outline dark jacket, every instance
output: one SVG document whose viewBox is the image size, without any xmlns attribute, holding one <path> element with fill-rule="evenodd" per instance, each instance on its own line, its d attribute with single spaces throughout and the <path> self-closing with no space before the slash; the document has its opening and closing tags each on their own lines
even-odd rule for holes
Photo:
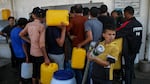
<svg viewBox="0 0 150 84">
<path fill-rule="evenodd" d="M 125 27 L 123 28 L 118 31 L 117 32 L 116 38 L 122 37 L 123 39 L 123 48 L 122 53 L 124 57 L 126 55 L 124 54 L 131 53 L 129 54 L 134 54 L 139 53 L 140 48 L 142 41 L 142 30 L 143 32 L 142 24 L 138 21 L 137 21 L 135 17 L 132 18 L 127 21 L 129 21 L 127 25 L 123 26 Z"/>
</svg>

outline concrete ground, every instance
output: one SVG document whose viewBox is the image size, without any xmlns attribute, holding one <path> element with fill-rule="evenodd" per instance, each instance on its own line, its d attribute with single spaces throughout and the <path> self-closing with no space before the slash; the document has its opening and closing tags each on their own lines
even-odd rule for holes
<svg viewBox="0 0 150 84">
<path fill-rule="evenodd" d="M 17 76 L 18 74 L 17 70 L 11 67 L 10 59 L 4 59 L 0 58 L 0 84 L 19 84 L 18 80 L 19 80 Z M 145 73 L 141 72 L 140 72 L 136 69 L 135 71 L 136 77 L 133 81 L 133 84 L 150 84 L 150 72 Z M 114 84 L 121 84 L 120 81 L 114 81 Z M 29 83 L 24 83 L 27 84 Z"/>
</svg>

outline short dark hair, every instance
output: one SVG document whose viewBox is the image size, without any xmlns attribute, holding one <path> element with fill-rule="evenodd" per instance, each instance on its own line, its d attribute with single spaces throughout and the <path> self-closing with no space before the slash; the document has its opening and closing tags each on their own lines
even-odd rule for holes
<svg viewBox="0 0 150 84">
<path fill-rule="evenodd" d="M 32 14 L 33 14 L 38 17 L 41 18 L 45 17 L 46 13 L 45 15 L 46 10 L 45 12 L 44 10 L 39 8 L 40 7 L 37 7 L 33 8 Z"/>
<path fill-rule="evenodd" d="M 25 18 L 19 18 L 18 22 L 17 20 L 17 25 L 21 26 L 25 26 L 28 22 L 29 21 Z"/>
<path fill-rule="evenodd" d="M 91 10 L 87 7 L 84 7 L 83 10 L 83 16 L 85 16 L 89 14 L 89 10 Z"/>
<path fill-rule="evenodd" d="M 115 26 L 111 24 L 107 24 L 104 29 L 103 32 L 104 33 L 107 31 L 105 30 L 109 30 L 116 31 L 115 27 L 113 27 Z"/>
<path fill-rule="evenodd" d="M 100 13 L 105 13 L 109 10 L 108 9 L 107 5 L 104 4 L 100 6 Z"/>
<path fill-rule="evenodd" d="M 42 11 L 42 18 L 46 17 L 46 13 L 48 9 L 41 9 Z"/>
<path fill-rule="evenodd" d="M 81 4 L 77 4 L 73 7 L 75 8 L 75 13 L 82 13 L 83 12 L 83 8 Z"/>
<path fill-rule="evenodd" d="M 97 17 L 99 12 L 97 8 L 98 7 L 93 7 L 90 9 L 90 13 L 92 15 L 90 16 Z"/>
<path fill-rule="evenodd" d="M 117 15 L 119 15 L 117 11 L 118 10 L 114 10 L 111 12 L 111 16 L 113 13 L 117 13 Z"/>
<path fill-rule="evenodd" d="M 16 19 L 12 16 L 10 16 L 9 15 L 8 20 L 12 19 Z"/>
<path fill-rule="evenodd" d="M 130 6 L 127 6 L 124 10 L 124 12 L 128 12 L 129 14 L 134 15 L 134 8 Z"/>
<path fill-rule="evenodd" d="M 75 8 L 76 7 L 72 6 L 70 8 L 70 13 L 74 13 L 75 12 Z"/>
</svg>

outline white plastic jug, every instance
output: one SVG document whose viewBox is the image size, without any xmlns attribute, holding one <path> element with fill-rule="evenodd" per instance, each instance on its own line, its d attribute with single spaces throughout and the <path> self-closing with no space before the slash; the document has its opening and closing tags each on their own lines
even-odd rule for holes
<svg viewBox="0 0 150 84">
<path fill-rule="evenodd" d="M 33 71 L 32 73 L 33 68 L 33 64 L 31 63 L 24 63 L 26 62 L 22 63 L 21 68 L 21 77 L 25 79 L 33 78 L 32 77 L 32 75 Z"/>
</svg>

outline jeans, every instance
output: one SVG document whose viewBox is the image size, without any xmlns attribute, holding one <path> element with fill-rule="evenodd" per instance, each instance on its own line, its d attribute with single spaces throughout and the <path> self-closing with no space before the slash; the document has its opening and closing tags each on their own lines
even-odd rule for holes
<svg viewBox="0 0 150 84">
<path fill-rule="evenodd" d="M 102 80 L 93 78 L 93 84 L 112 84 L 112 81 L 110 80 Z"/>
<path fill-rule="evenodd" d="M 51 59 L 58 64 L 59 68 L 59 70 L 64 70 L 64 61 L 65 57 L 64 54 L 57 54 L 59 55 L 51 54 L 49 53 L 48 55 L 50 58 Z"/>
<path fill-rule="evenodd" d="M 83 73 L 81 69 L 74 69 L 75 76 L 77 84 L 82 84 Z"/>
<path fill-rule="evenodd" d="M 132 84 L 132 80 L 134 72 L 134 61 L 136 57 L 136 54 L 128 54 L 128 56 L 124 56 L 125 60 L 125 84 Z"/>
</svg>

